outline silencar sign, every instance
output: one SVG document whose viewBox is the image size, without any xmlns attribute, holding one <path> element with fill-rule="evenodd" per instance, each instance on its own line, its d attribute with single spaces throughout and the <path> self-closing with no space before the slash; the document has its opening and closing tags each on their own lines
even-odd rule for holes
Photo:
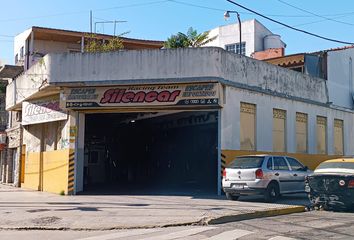
<svg viewBox="0 0 354 240">
<path fill-rule="evenodd" d="M 70 88 L 64 89 L 61 93 L 61 107 L 71 109 L 115 107 L 165 106 L 181 106 L 200 105 L 204 106 L 211 105 L 219 105 L 220 91 L 221 86 L 217 83 L 196 83 L 194 84 L 173 84 L 151 85 L 116 86 L 112 87 L 98 87 Z"/>
<path fill-rule="evenodd" d="M 59 96 L 55 96 L 57 97 L 52 97 L 34 101 L 29 102 L 25 101 L 23 102 L 22 121 L 22 125 L 27 125 L 40 123 L 58 121 L 67 119 L 67 113 L 60 108 Z"/>
</svg>

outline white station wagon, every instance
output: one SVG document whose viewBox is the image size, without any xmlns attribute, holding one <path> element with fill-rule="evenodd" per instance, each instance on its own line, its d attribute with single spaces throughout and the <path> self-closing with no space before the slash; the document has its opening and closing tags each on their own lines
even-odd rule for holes
<svg viewBox="0 0 354 240">
<path fill-rule="evenodd" d="M 231 200 L 237 200 L 242 195 L 250 195 L 263 194 L 266 202 L 275 202 L 281 194 L 296 193 L 305 192 L 305 177 L 312 172 L 306 166 L 302 165 L 299 161 L 294 158 L 286 156 L 262 155 L 238 156 L 224 169 L 223 174 L 222 186 L 227 198 Z"/>
</svg>

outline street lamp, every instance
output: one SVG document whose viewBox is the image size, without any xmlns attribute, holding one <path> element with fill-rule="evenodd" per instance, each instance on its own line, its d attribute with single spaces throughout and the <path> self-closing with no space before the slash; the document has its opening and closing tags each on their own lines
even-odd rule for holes
<svg viewBox="0 0 354 240">
<path fill-rule="evenodd" d="M 230 17 L 230 13 L 236 13 L 237 15 L 237 17 L 239 25 L 239 54 L 241 54 L 242 53 L 241 49 L 242 51 L 242 47 L 241 44 L 242 46 L 241 42 L 242 44 L 241 31 L 241 22 L 239 13 L 236 11 L 226 11 L 224 14 L 225 21 L 226 19 L 227 21 Z"/>
</svg>

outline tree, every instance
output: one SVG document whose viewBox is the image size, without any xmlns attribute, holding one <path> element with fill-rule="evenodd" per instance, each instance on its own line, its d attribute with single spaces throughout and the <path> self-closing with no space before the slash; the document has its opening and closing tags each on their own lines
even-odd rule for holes
<svg viewBox="0 0 354 240">
<path fill-rule="evenodd" d="M 177 48 L 196 47 L 200 47 L 216 39 L 217 35 L 211 38 L 209 38 L 209 31 L 203 32 L 205 33 L 199 33 L 198 35 L 197 31 L 190 27 L 187 32 L 187 34 L 186 34 L 179 32 L 179 33 L 168 38 L 164 45 L 165 48 Z"/>
<path fill-rule="evenodd" d="M 98 52 L 105 52 L 116 51 L 124 48 L 124 46 L 122 40 L 117 36 L 114 37 L 110 39 L 106 40 L 99 39 L 95 34 L 91 34 L 85 38 L 88 39 L 86 44 L 85 45 L 85 52 L 91 52 L 89 53 Z"/>
<path fill-rule="evenodd" d="M 188 37 L 184 34 L 180 32 L 175 35 L 173 35 L 169 38 L 167 40 L 164 44 L 164 47 L 167 48 L 184 48 L 189 47 L 189 41 Z"/>
</svg>

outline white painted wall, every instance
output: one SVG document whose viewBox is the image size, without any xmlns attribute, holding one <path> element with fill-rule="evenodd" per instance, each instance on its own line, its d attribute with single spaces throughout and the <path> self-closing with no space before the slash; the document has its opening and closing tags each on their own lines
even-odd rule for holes
<svg viewBox="0 0 354 240">
<path fill-rule="evenodd" d="M 352 94 L 354 93 L 354 83 L 353 74 L 350 80 L 350 71 L 354 74 L 354 51 L 353 47 L 348 49 L 341 50 L 335 51 L 329 51 L 328 54 L 327 64 L 328 78 L 328 83 L 329 101 L 335 105 L 351 109 L 353 109 L 354 107 Z M 352 63 L 350 67 L 350 57 L 352 59 Z"/>
<path fill-rule="evenodd" d="M 105 53 L 48 54 L 43 59 L 33 66 L 21 76 L 7 86 L 6 105 L 7 109 L 36 94 L 47 86 L 66 86 L 139 84 L 212 81 L 220 81 L 226 84 L 232 84 L 247 88 L 252 88 L 256 91 L 262 91 L 274 94 L 279 94 L 323 103 L 327 103 L 327 89 L 325 80 L 316 78 L 260 61 L 226 51 L 220 48 L 209 48 L 168 49 L 160 50 L 134 50 Z"/>
<path fill-rule="evenodd" d="M 14 60 L 17 53 L 20 60 L 20 50 L 23 46 L 24 48 L 24 54 L 25 56 L 27 51 L 28 51 L 26 43 L 26 41 L 29 37 L 32 31 L 32 28 L 30 28 L 19 34 L 15 36 L 14 41 Z M 22 66 L 24 63 L 24 62 L 21 62 Z M 22 60 L 24 61 L 24 59 Z"/>
<path fill-rule="evenodd" d="M 252 53 L 256 51 L 261 51 L 265 50 L 264 47 L 264 36 L 274 34 L 263 25 L 255 19 L 250 20 L 241 22 L 241 41 L 246 43 L 246 56 L 251 56 Z M 212 37 L 216 36 L 218 37 L 214 40 L 204 46 L 222 47 L 224 50 L 226 45 L 239 43 L 239 24 L 237 23 L 221 26 L 210 30 L 209 36 Z M 232 18 L 229 20 L 237 22 L 237 18 Z"/>
<path fill-rule="evenodd" d="M 322 116 L 327 117 L 327 135 L 328 139 L 327 150 L 328 154 L 334 154 L 333 140 L 334 130 L 333 123 L 335 118 L 344 120 L 344 151 L 345 155 L 354 155 L 354 145 L 352 144 L 354 137 L 354 122 L 353 113 L 348 111 L 344 111 L 336 109 L 288 99 L 231 87 L 226 87 L 226 102 L 222 110 L 221 125 L 221 149 L 240 150 L 240 102 L 244 102 L 256 104 L 256 132 L 257 136 L 256 145 L 257 151 L 273 151 L 272 133 L 273 119 L 273 108 L 286 110 L 287 114 L 286 132 L 287 138 L 286 140 L 287 152 L 292 153 L 296 152 L 295 126 L 296 112 L 300 112 L 308 114 L 308 149 L 310 154 L 317 154 L 316 125 L 316 116 Z"/>
</svg>

